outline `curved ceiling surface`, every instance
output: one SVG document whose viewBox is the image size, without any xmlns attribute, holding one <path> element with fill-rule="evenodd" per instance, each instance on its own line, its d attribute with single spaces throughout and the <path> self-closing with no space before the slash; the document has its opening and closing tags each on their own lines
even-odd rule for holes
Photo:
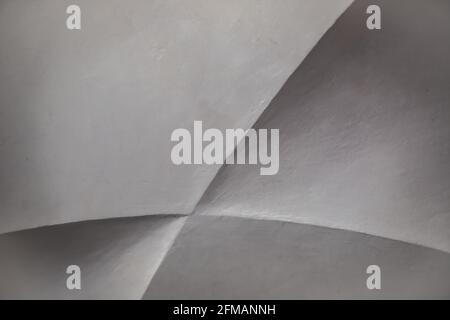
<svg viewBox="0 0 450 320">
<path fill-rule="evenodd" d="M 150 216 L 90 221 L 43 227 L 4 234 L 0 235 L 0 299 L 140 299 L 185 221 L 184 217 Z M 66 271 L 68 266 L 79 266 L 83 280 L 79 282 L 82 290 L 67 290 L 66 283 L 68 277 Z"/>
<path fill-rule="evenodd" d="M 443 0 L 387 0 L 336 0 L 230 1 L 210 0 L 164 1 L 78 0 L 83 16 L 82 31 L 68 34 L 64 24 L 65 4 L 52 1 L 1 0 L 0 6 L 0 234 L 0 298 L 43 299 L 162 299 L 236 299 L 449 298 L 450 292 L 450 42 L 450 2 Z M 194 120 L 203 120 L 205 126 L 217 128 L 280 128 L 280 171 L 274 176 L 260 176 L 259 166 L 175 166 L 170 162 L 171 132 L 177 128 L 191 128 Z M 365 26 L 367 5 L 377 3 L 383 8 L 382 30 L 368 31 Z M 66 289 L 66 266 L 74 264 L 82 267 L 82 291 Z M 383 271 L 382 290 L 366 290 L 367 265 L 378 264 Z M 420 23 L 408 23 L 420 16 Z"/>
<path fill-rule="evenodd" d="M 241 1 L 199 0 L 179 1 L 118 0 L 76 1 L 82 9 L 83 24 L 80 32 L 68 32 L 65 26 L 66 3 L 49 0 L 34 1 L 11 0 L 0 3 L 0 107 L 0 233 L 43 225 L 92 219 L 153 214 L 190 213 L 219 168 L 208 166 L 175 166 L 170 162 L 171 132 L 177 128 L 191 128 L 195 119 L 202 119 L 206 126 L 218 128 L 250 127 L 293 71 L 324 33 L 352 1 L 348 0 L 325 0 Z"/>
<path fill-rule="evenodd" d="M 216 215 L 233 215 L 263 219 L 284 220 L 351 230 L 415 243 L 450 252 L 450 49 L 450 33 L 450 2 L 438 0 L 430 1 L 412 0 L 405 6 L 403 1 L 377 1 L 383 9 L 383 29 L 378 33 L 359 26 L 366 16 L 365 10 L 372 1 L 357 1 L 340 17 L 287 82 L 256 124 L 257 128 L 280 128 L 280 170 L 276 176 L 260 176 L 258 168 L 250 166 L 227 166 L 222 169 L 204 196 L 197 210 L 197 214 Z M 407 23 L 411 18 L 421 15 L 420 23 Z"/>
</svg>

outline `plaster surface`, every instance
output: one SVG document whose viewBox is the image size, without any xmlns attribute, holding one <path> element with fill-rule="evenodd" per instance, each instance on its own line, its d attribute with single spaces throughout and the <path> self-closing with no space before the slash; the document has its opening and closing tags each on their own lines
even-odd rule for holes
<svg viewBox="0 0 450 320">
<path fill-rule="evenodd" d="M 152 277 L 185 221 L 185 217 L 175 216 L 168 217 L 152 216 L 153 217 L 122 218 L 73 223 L 14 232 L 0 235 L 0 299 L 140 299 Z M 69 265 L 78 265 L 81 270 L 81 290 L 68 290 L 65 283 L 69 276 L 65 271 Z"/>
<path fill-rule="evenodd" d="M 450 255 L 444 252 L 406 243 L 349 231 L 277 221 L 264 221 L 234 217 L 190 216 L 164 261 L 154 276 L 144 296 L 145 299 L 420 299 L 450 299 Z M 366 272 L 367 267 L 374 264 L 381 268 L 381 290 L 367 290 L 366 280 L 369 276 Z"/>
<path fill-rule="evenodd" d="M 279 1 L 257 0 L 128 0 L 77 0 L 82 12 L 82 30 L 66 30 L 66 8 L 72 2 L 48 0 L 2 0 L 0 7 L 0 233 L 38 226 L 93 219 L 156 214 L 191 213 L 208 185 L 217 172 L 219 166 L 174 166 L 170 160 L 171 132 L 177 128 L 191 128 L 194 120 L 203 120 L 205 126 L 219 128 L 250 128 L 286 80 L 324 33 L 352 1 L 348 0 L 287 0 Z"/>
<path fill-rule="evenodd" d="M 414 243 L 450 252 L 450 41 L 450 2 L 439 0 L 428 1 L 414 0 L 407 1 L 383 1 L 356 1 L 326 34 L 287 82 L 258 121 L 255 128 L 280 128 L 280 170 L 276 176 L 260 176 L 258 166 L 224 166 L 211 185 L 197 208 L 196 213 L 204 215 L 232 215 L 262 219 L 290 221 L 356 231 Z M 365 10 L 370 3 L 381 5 L 383 9 L 381 31 L 372 31 L 360 26 L 365 20 Z"/>
</svg>

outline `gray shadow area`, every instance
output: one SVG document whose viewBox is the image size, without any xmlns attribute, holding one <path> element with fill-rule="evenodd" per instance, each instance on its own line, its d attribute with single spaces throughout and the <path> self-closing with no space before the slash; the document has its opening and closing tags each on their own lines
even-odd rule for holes
<svg viewBox="0 0 450 320">
<path fill-rule="evenodd" d="M 230 215 L 260 219 L 289 221 L 356 231 L 418 244 L 450 252 L 450 40 L 450 2 L 443 0 L 388 1 L 355 1 L 324 36 L 286 83 L 256 124 L 256 128 L 280 129 L 280 170 L 275 176 L 260 176 L 260 166 L 224 166 L 210 186 L 197 207 L 196 214 L 207 215 Z M 366 10 L 369 4 L 378 4 L 382 9 L 382 30 L 369 31 L 365 26 L 367 17 Z"/>
<path fill-rule="evenodd" d="M 147 287 L 154 273 L 183 225 L 185 218 L 180 216 L 154 216 L 137 218 L 124 218 L 74 223 L 27 230 L 0 235 L 0 299 L 139 299 Z M 68 290 L 66 284 L 67 277 L 66 270 L 69 265 L 78 265 L 81 270 L 81 290 Z"/>
<path fill-rule="evenodd" d="M 415 245 L 354 232 L 321 227 L 275 221 L 263 221 L 230 217 L 190 216 L 170 251 L 153 278 L 143 299 L 382 299 L 446 299 L 450 298 L 450 255 L 443 252 Z M 366 267 L 375 264 L 381 268 L 381 290 L 368 290 L 366 286 Z"/>
</svg>

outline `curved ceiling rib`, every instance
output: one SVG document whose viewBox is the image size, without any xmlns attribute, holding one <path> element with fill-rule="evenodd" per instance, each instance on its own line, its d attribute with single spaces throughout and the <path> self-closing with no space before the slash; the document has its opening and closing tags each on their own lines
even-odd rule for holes
<svg viewBox="0 0 450 320">
<path fill-rule="evenodd" d="M 195 214 L 206 215 L 227 215 L 275 220 L 283 220 L 350 230 L 418 244 L 450 252 L 450 110 L 448 102 L 450 98 L 450 41 L 449 1 L 431 1 L 411 0 L 406 7 L 402 1 L 378 1 L 384 11 L 381 31 L 371 31 L 359 25 L 365 21 L 365 9 L 372 1 L 356 1 L 320 41 L 278 94 L 256 124 L 255 128 L 280 128 L 280 170 L 276 176 L 259 176 L 259 168 L 249 166 L 226 166 L 222 168 L 200 202 Z M 412 17 L 419 17 L 421 22 L 409 23 Z"/>
<path fill-rule="evenodd" d="M 68 31 L 65 26 L 66 4 L 50 0 L 30 1 L 4 0 L 0 5 L 0 82 L 0 154 L 0 233 L 40 226 L 94 219 L 155 214 L 190 213 L 219 168 L 211 166 L 175 166 L 170 162 L 171 132 L 177 128 L 191 128 L 194 120 L 203 119 L 205 126 L 219 128 L 250 127 L 286 80 L 324 33 L 348 6 L 352 0 L 294 0 L 272 1 L 250 0 L 178 1 L 118 0 L 76 1 L 82 11 L 82 29 L 76 32 Z"/>
</svg>

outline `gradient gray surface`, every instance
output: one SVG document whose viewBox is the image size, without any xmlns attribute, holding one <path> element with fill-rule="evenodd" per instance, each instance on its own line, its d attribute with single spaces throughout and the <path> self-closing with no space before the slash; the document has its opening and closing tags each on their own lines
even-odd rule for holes
<svg viewBox="0 0 450 320">
<path fill-rule="evenodd" d="M 172 216 L 168 217 L 155 216 L 153 217 L 127 218 L 82 222 L 27 230 L 0 235 L 0 299 L 139 299 L 142 295 L 151 279 L 182 226 L 185 218 Z M 66 280 L 69 276 L 65 270 L 70 265 L 78 265 L 81 269 L 81 290 L 67 290 Z"/>
<path fill-rule="evenodd" d="M 170 161 L 170 132 L 177 127 L 190 127 L 195 119 L 217 128 L 251 126 L 291 72 L 350 2 L 346 0 L 232 1 L 132 1 L 81 1 L 87 30 L 69 35 L 52 27 L 63 22 L 65 3 L 54 6 L 55 1 L 0 1 L 0 6 L 0 41 L 9 45 L 0 46 L 0 232 L 59 223 L 64 224 L 0 234 L 0 298 L 87 299 L 347 299 L 450 299 L 450 5 L 448 0 L 356 0 L 319 42 L 279 92 L 256 123 L 255 128 L 280 128 L 280 172 L 274 176 L 259 176 L 259 166 L 224 166 L 208 187 L 219 166 L 173 166 Z M 382 7 L 382 31 L 369 31 L 365 27 L 367 5 L 378 4 Z M 65 268 L 74 263 L 82 269 L 82 290 L 67 291 Z M 381 266 L 381 290 L 366 289 L 366 267 L 373 264 Z M 160 215 L 136 218 L 132 215 Z"/>
<path fill-rule="evenodd" d="M 443 252 L 401 242 L 348 231 L 276 221 L 264 221 L 231 217 L 218 217 L 192 216 L 188 220 L 166 258 L 152 280 L 144 298 L 151 299 L 434 299 L 450 298 L 450 255 Z M 381 269 L 381 290 L 368 290 L 366 286 L 366 267 L 373 264 L 379 265 Z"/>
<path fill-rule="evenodd" d="M 444 0 L 422 1 L 382 1 L 356 1 L 339 19 L 290 78 L 257 123 L 256 128 L 280 128 L 280 171 L 274 177 L 260 176 L 257 168 L 250 166 L 224 166 L 205 194 L 196 211 L 206 215 L 232 215 L 262 219 L 290 221 L 356 231 L 414 243 L 450 252 L 450 40 L 450 2 Z M 382 31 L 371 31 L 361 26 L 366 17 L 365 10 L 370 3 L 378 3 L 383 9 Z"/>
<path fill-rule="evenodd" d="M 170 161 L 171 133 L 176 128 L 192 128 L 193 120 L 202 119 L 205 126 L 220 128 L 251 127 L 289 76 L 352 0 L 285 0 L 281 1 L 239 0 L 82 0 L 75 2 L 82 8 L 82 28 L 78 31 L 66 30 L 66 7 L 73 2 L 49 0 L 0 0 L 0 233 L 45 225 L 96 219 L 154 214 L 191 213 L 220 166 L 176 166 Z"/>
</svg>

